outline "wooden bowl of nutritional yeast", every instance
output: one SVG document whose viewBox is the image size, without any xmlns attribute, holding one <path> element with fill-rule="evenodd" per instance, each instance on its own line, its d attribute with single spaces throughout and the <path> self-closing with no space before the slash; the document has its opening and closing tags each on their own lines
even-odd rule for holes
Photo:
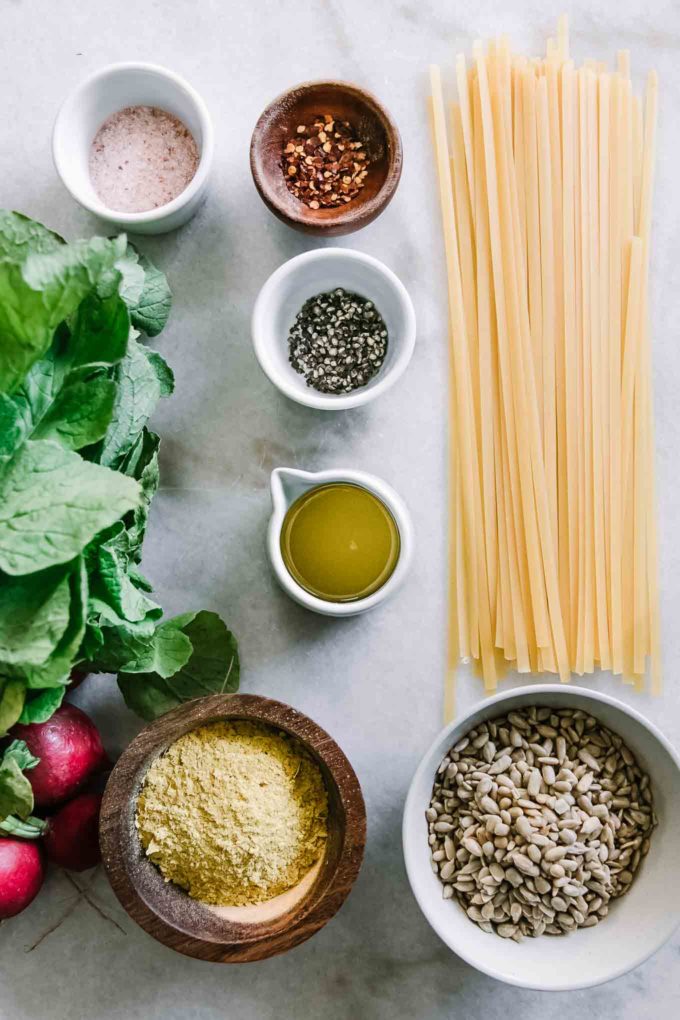
<svg viewBox="0 0 680 1020">
<path fill-rule="evenodd" d="M 258 119 L 251 139 L 250 162 L 254 183 L 265 204 L 282 221 L 295 229 L 310 234 L 328 236 L 347 234 L 366 226 L 384 210 L 395 193 L 401 175 L 403 156 L 400 133 L 389 113 L 371 93 L 355 85 L 337 81 L 313 81 L 295 86 L 272 101 Z M 283 150 L 287 143 L 296 137 L 299 127 L 310 124 L 327 114 L 341 122 L 349 122 L 354 136 L 361 141 L 367 160 L 367 173 L 362 187 L 348 203 L 328 208 L 312 208 L 289 190 L 282 164 Z"/>
<path fill-rule="evenodd" d="M 213 962 L 232 963 L 258 961 L 284 952 L 309 939 L 333 917 L 349 894 L 362 864 L 366 834 L 366 812 L 360 785 L 351 764 L 335 741 L 311 719 L 283 703 L 255 695 L 217 695 L 195 700 L 171 711 L 143 729 L 122 754 L 111 774 L 103 798 L 100 823 L 100 835 L 103 863 L 115 894 L 131 918 L 159 942 L 185 955 Z M 279 906 L 272 910 L 273 899 L 255 907 L 216 909 L 189 897 L 179 886 L 165 881 L 157 867 L 145 856 L 135 825 L 136 802 L 147 771 L 153 761 L 181 736 L 196 728 L 216 721 L 252 721 L 296 738 L 319 767 L 328 793 L 328 840 L 323 858 L 294 889 L 275 900 Z"/>
</svg>

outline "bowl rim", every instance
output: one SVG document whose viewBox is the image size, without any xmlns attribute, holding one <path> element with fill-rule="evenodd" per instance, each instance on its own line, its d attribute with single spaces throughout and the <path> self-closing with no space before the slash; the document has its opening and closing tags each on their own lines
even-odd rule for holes
<svg viewBox="0 0 680 1020">
<path fill-rule="evenodd" d="M 508 985 L 540 991 L 556 992 L 573 991 L 598 986 L 620 977 L 638 967 L 657 952 L 680 925 L 680 916 L 674 930 L 663 935 L 651 948 L 642 950 L 632 963 L 616 967 L 605 977 L 547 984 L 539 981 L 528 983 L 509 974 L 501 973 L 491 963 L 486 963 L 467 951 L 464 943 L 460 945 L 452 939 L 446 925 L 440 924 L 437 918 L 432 916 L 418 895 L 416 877 L 422 870 L 422 861 L 416 860 L 410 821 L 421 808 L 416 802 L 418 798 L 417 788 L 425 775 L 431 773 L 431 758 L 437 746 L 447 740 L 454 731 L 468 722 L 469 718 L 481 709 L 498 706 L 515 697 L 529 695 L 539 699 L 545 695 L 557 694 L 579 697 L 616 708 L 633 719 L 650 733 L 666 751 L 680 773 L 680 756 L 658 727 L 637 710 L 615 697 L 577 685 L 559 684 L 536 684 L 512 688 L 475 703 L 459 717 L 446 725 L 436 735 L 419 761 L 409 786 L 402 815 L 402 847 L 406 872 L 413 896 L 430 926 L 451 951 L 477 970 Z"/>
<path fill-rule="evenodd" d="M 394 272 L 378 258 L 352 248 L 334 246 L 309 250 L 288 259 L 272 272 L 260 289 L 254 305 L 251 320 L 251 337 L 255 353 L 261 368 L 270 381 L 286 396 L 297 403 L 319 410 L 338 411 L 367 404 L 391 388 L 405 372 L 414 353 L 416 338 L 416 315 L 412 300 L 405 286 Z M 297 387 L 278 371 L 269 355 L 269 343 L 264 339 L 271 314 L 268 310 L 270 299 L 278 284 L 287 277 L 304 271 L 309 264 L 318 261 L 330 261 L 343 259 L 363 264 L 370 271 L 382 276 L 395 295 L 403 325 L 403 338 L 395 359 L 381 378 L 379 369 L 375 385 L 361 387 L 349 394 L 340 395 L 324 394 L 307 385 L 301 375 L 301 387 Z"/>
<path fill-rule="evenodd" d="M 248 962 L 276 955 L 305 941 L 323 927 L 339 909 L 350 892 L 362 865 L 366 838 L 366 809 L 358 777 L 342 749 L 322 727 L 294 707 L 264 696 L 248 694 L 218 694 L 194 699 L 181 705 L 144 726 L 125 749 L 110 774 L 103 795 L 99 827 L 103 864 L 115 895 L 130 917 L 157 941 L 185 955 L 217 962 Z M 287 733 L 298 739 L 317 762 L 327 771 L 335 789 L 341 809 L 337 858 L 324 878 L 324 864 L 304 899 L 279 916 L 283 919 L 290 913 L 290 923 L 283 926 L 274 920 L 260 922 L 223 920 L 224 937 L 202 937 L 180 919 L 172 921 L 154 909 L 145 895 L 144 884 L 137 885 L 135 870 L 139 849 L 136 843 L 127 839 L 130 813 L 145 773 L 152 761 L 184 733 L 209 723 L 232 719 L 258 722 Z M 238 929 L 243 928 L 242 937 L 233 937 Z M 270 924 L 270 932 L 257 930 Z M 220 923 L 216 915 L 211 924 Z"/>
<path fill-rule="evenodd" d="M 200 94 L 180 75 L 164 66 L 149 62 L 137 61 L 124 61 L 109 64 L 93 72 L 68 93 L 60 105 L 52 129 L 51 148 L 55 168 L 63 184 L 74 199 L 88 211 L 104 220 L 132 228 L 137 225 L 152 223 L 170 216 L 187 205 L 205 186 L 212 164 L 214 152 L 214 129 L 208 109 Z M 128 212 L 112 209 L 100 201 L 92 201 L 86 197 L 73 185 L 60 140 L 64 131 L 66 117 L 72 108 L 76 108 L 83 96 L 103 79 L 118 74 L 138 71 L 147 72 L 168 81 L 187 96 L 193 105 L 201 125 L 202 140 L 199 164 L 193 178 L 182 192 L 169 202 L 156 208 L 139 212 Z"/>
<path fill-rule="evenodd" d="M 347 226 L 349 232 L 364 227 L 379 215 L 391 200 L 399 184 L 403 165 L 403 147 L 400 133 L 395 121 L 385 106 L 371 91 L 353 83 L 337 79 L 314 79 L 303 81 L 284 90 L 268 103 L 258 118 L 252 133 L 250 145 L 250 161 L 251 173 L 257 190 L 264 202 L 283 222 L 311 233 L 322 235 L 334 231 L 343 226 Z M 272 123 L 271 118 L 277 107 L 284 104 L 293 95 L 298 96 L 321 88 L 330 88 L 340 90 L 356 98 L 365 104 L 380 121 L 389 140 L 388 163 L 385 181 L 373 197 L 352 208 L 352 203 L 329 210 L 333 214 L 324 220 L 311 219 L 302 201 L 299 213 L 282 205 L 270 181 L 270 176 L 264 165 L 262 153 Z"/>
</svg>

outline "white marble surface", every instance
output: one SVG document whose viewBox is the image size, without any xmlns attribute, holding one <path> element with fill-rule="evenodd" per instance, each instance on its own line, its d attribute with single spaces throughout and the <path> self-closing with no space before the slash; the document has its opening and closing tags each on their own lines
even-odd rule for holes
<svg viewBox="0 0 680 1020">
<path fill-rule="evenodd" d="M 632 974 L 600 989 L 556 996 L 510 989 L 478 974 L 449 953 L 425 923 L 407 887 L 400 847 L 400 811 L 412 770 L 441 722 L 445 595 L 445 311 L 441 251 L 425 104 L 427 63 L 446 61 L 477 37 L 507 31 L 519 47 L 542 48 L 561 8 L 538 2 L 479 0 L 464 5 L 448 0 L 226 0 L 4 0 L 0 5 L 0 200 L 73 237 L 103 230 L 64 192 L 52 168 L 48 138 L 59 101 L 85 75 L 109 62 L 137 58 L 162 63 L 184 74 L 203 93 L 215 119 L 217 142 L 213 193 L 199 216 L 180 233 L 141 244 L 168 272 L 176 297 L 171 324 L 158 344 L 177 372 L 177 392 L 160 409 L 153 424 L 164 437 L 161 490 L 156 499 L 144 565 L 168 611 L 208 605 L 221 611 L 241 639 L 244 691 L 268 694 L 298 706 L 331 731 L 352 759 L 363 785 L 369 814 L 368 851 L 355 891 L 334 921 L 305 946 L 267 963 L 228 968 L 175 956 L 136 928 L 118 906 L 100 870 L 84 877 L 91 904 L 57 873 L 29 911 L 0 929 L 0 1016 L 4 1020 L 181 1018 L 259 1020 L 283 1017 L 384 1020 L 400 1018 L 502 1017 L 640 1020 L 676 1015 L 680 1006 L 680 936 Z M 333 415 L 311 412 L 280 397 L 260 372 L 250 347 L 249 316 L 258 287 L 275 266 L 314 243 L 279 224 L 262 205 L 249 178 L 248 146 L 251 129 L 265 103 L 296 80 L 336 75 L 373 89 L 391 109 L 403 132 L 405 163 L 402 185 L 388 211 L 365 231 L 341 241 L 382 258 L 400 275 L 412 294 L 420 323 L 416 353 L 404 380 L 370 408 Z M 418 557 L 411 579 L 391 604 L 365 618 L 339 623 L 311 616 L 288 601 L 271 582 L 264 555 L 268 470 L 281 463 L 313 468 L 347 464 L 382 474 L 409 501 L 417 529 Z M 568 4 L 576 56 L 610 57 L 618 47 L 631 47 L 635 77 L 656 66 L 662 87 L 653 277 L 666 694 L 637 704 L 680 745 L 678 602 L 680 490 L 678 483 L 678 254 L 680 127 L 680 9 L 677 2 L 584 0 Z M 118 752 L 139 728 L 110 679 L 89 680 L 78 700 L 97 717 L 112 753 Z M 477 680 L 462 676 L 461 703 L 481 697 Z M 600 689 L 621 693 L 619 683 L 603 676 L 595 681 Z"/>
</svg>

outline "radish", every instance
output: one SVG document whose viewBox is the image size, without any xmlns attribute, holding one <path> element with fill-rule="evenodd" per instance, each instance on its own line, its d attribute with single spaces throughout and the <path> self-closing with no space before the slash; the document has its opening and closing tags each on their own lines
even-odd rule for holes
<svg viewBox="0 0 680 1020">
<path fill-rule="evenodd" d="M 31 753 L 40 759 L 39 764 L 26 774 L 32 786 L 36 805 L 40 807 L 54 805 L 74 795 L 89 776 L 107 766 L 109 761 L 102 745 L 99 733 L 91 719 L 75 705 L 67 704 L 61 706 L 46 723 L 15 726 L 11 735 L 25 741 Z"/>
<path fill-rule="evenodd" d="M 99 843 L 98 821 L 102 797 L 98 794 L 86 793 L 78 796 L 71 800 L 49 819 L 47 831 L 43 839 L 48 858 L 58 866 L 74 871 L 83 871 L 95 866 L 101 858 Z"/>
<path fill-rule="evenodd" d="M 44 877 L 44 867 L 42 855 L 39 846 L 33 842 L 0 837 L 0 920 L 4 920 L 21 912 L 31 903 L 41 888 Z"/>
</svg>

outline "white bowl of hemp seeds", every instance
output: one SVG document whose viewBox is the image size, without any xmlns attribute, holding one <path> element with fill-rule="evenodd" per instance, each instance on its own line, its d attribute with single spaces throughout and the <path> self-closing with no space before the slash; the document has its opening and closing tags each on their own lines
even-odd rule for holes
<svg viewBox="0 0 680 1020">
<path fill-rule="evenodd" d="M 416 331 L 415 310 L 406 289 L 394 273 L 378 259 L 348 248 L 325 248 L 306 252 L 287 261 L 269 277 L 258 295 L 252 318 L 252 339 L 258 362 L 272 383 L 289 398 L 303 405 L 322 410 L 340 410 L 363 405 L 373 400 L 390 388 L 405 371 L 414 350 Z"/>
<path fill-rule="evenodd" d="M 662 734 L 636 711 L 611 697 L 582 688 L 559 685 L 536 685 L 504 692 L 481 703 L 440 732 L 418 766 L 407 797 L 403 819 L 403 842 L 406 868 L 413 892 L 430 925 L 450 948 L 471 965 L 502 982 L 538 990 L 563 991 L 592 986 L 616 978 L 642 963 L 670 937 L 680 922 L 680 885 L 677 880 L 677 848 L 680 842 L 680 758 Z"/>
</svg>

